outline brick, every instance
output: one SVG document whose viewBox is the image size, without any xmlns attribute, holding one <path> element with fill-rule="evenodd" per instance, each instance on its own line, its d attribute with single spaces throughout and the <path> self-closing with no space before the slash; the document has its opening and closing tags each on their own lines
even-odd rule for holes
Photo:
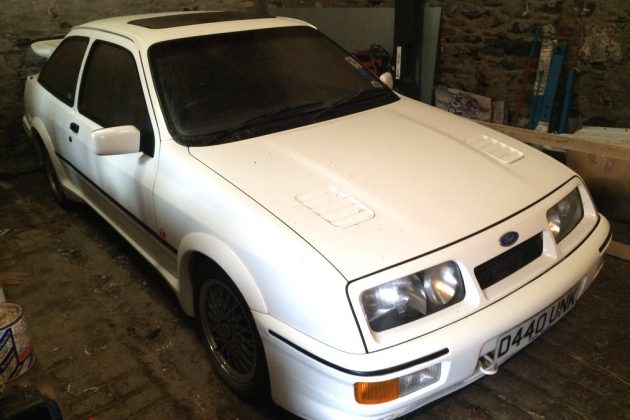
<svg viewBox="0 0 630 420">
<path fill-rule="evenodd" d="M 129 396 L 120 400 L 122 400 L 121 405 L 125 406 L 132 414 L 141 411 L 147 407 L 155 403 L 159 400 L 165 397 L 164 393 L 156 386 L 153 386 L 142 389 L 140 392 L 132 394 Z"/>
<path fill-rule="evenodd" d="M 214 416 L 206 415 L 202 415 L 200 412 L 192 410 L 190 407 L 170 401 L 161 401 L 150 404 L 142 410 L 134 414 L 134 417 L 148 419 L 177 419 L 177 418 L 190 420 L 215 418 Z"/>
<path fill-rule="evenodd" d="M 491 378 L 484 378 L 479 382 L 462 390 L 461 394 L 464 401 L 472 406 L 485 408 L 491 415 L 495 419 L 500 419 L 511 420 L 525 417 L 526 413 L 507 401 L 504 395 L 498 395 L 484 384 Z"/>
<path fill-rule="evenodd" d="M 118 420 L 130 418 L 130 412 L 124 406 L 117 405 L 109 407 L 100 411 L 95 411 L 91 416 L 95 420 Z"/>
<path fill-rule="evenodd" d="M 129 357 L 119 357 L 119 355 L 129 355 L 130 353 L 125 347 L 113 345 L 105 352 L 86 355 L 82 347 L 79 349 L 80 353 L 75 358 L 66 360 L 61 363 L 57 364 L 52 372 L 57 379 L 62 382 L 64 387 L 70 386 L 71 394 L 75 393 L 88 388 L 102 386 L 117 377 L 138 368 L 138 363 L 133 359 Z"/>
<path fill-rule="evenodd" d="M 452 396 L 453 397 L 450 404 L 445 405 L 433 403 L 418 410 L 410 414 L 410 417 L 419 416 L 436 419 L 470 419 L 483 420 L 492 418 L 491 414 L 485 408 L 470 404 L 463 399 L 461 391 Z"/>
<path fill-rule="evenodd" d="M 509 371 L 500 369 L 497 375 L 487 378 L 484 383 L 492 392 L 500 398 L 514 405 L 525 412 L 533 416 L 543 416 L 542 414 L 548 406 L 549 399 L 547 393 L 533 382 L 527 381 L 518 381 Z"/>
<path fill-rule="evenodd" d="M 114 402 L 114 395 L 105 387 L 93 390 L 89 389 L 83 391 L 81 394 L 76 397 L 78 399 L 71 406 L 72 412 L 77 416 L 86 417 L 86 418 L 95 413 L 110 405 Z"/>
<path fill-rule="evenodd" d="M 146 386 L 150 381 L 150 377 L 145 373 L 139 370 L 134 370 L 117 378 L 112 385 L 113 389 L 117 392 L 118 395 L 124 396 L 132 392 L 140 389 Z"/>
</svg>

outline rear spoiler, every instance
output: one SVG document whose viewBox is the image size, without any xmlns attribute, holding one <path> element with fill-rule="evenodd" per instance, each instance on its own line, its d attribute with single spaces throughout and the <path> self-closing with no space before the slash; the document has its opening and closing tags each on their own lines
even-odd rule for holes
<svg viewBox="0 0 630 420">
<path fill-rule="evenodd" d="M 48 39 L 37 41 L 31 44 L 31 48 L 36 55 L 47 59 L 51 56 L 54 51 L 64 38 L 56 38 L 54 39 Z"/>
</svg>

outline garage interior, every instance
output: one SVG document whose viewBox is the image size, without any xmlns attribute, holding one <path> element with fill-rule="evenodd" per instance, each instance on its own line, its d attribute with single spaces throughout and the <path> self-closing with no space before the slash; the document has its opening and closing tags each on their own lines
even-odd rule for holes
<svg viewBox="0 0 630 420">
<path fill-rule="evenodd" d="M 475 106 L 455 111 L 539 148 L 571 167 L 586 181 L 600 211 L 612 222 L 613 238 L 602 273 L 569 315 L 503 366 L 500 371 L 405 417 L 411 418 L 630 418 L 630 353 L 630 311 L 628 285 L 630 278 L 630 45 L 630 6 L 626 0 L 317 0 L 156 0 L 149 2 L 110 0 L 96 2 L 63 0 L 33 1 L 4 0 L 0 16 L 0 92 L 0 297 L 23 307 L 36 361 L 22 376 L 0 386 L 0 417 L 15 418 L 28 407 L 40 407 L 41 418 L 119 419 L 124 418 L 257 419 L 293 418 L 274 404 L 253 405 L 243 402 L 226 389 L 211 368 L 192 321 L 181 311 L 177 299 L 155 270 L 105 222 L 86 206 L 68 213 L 57 207 L 51 197 L 39 157 L 22 127 L 24 79 L 40 70 L 44 62 L 29 49 L 33 41 L 65 35 L 72 26 L 104 17 L 177 10 L 239 10 L 293 17 L 311 22 L 375 72 L 392 71 L 397 92 L 452 111 L 463 100 Z M 552 51 L 562 53 L 545 91 L 534 93 L 540 47 L 547 40 L 557 41 Z M 538 99 L 546 106 L 541 112 L 533 107 Z"/>
</svg>

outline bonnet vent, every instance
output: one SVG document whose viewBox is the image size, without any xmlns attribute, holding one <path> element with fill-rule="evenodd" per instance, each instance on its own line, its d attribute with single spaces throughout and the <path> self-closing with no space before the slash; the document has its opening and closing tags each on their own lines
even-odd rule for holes
<svg viewBox="0 0 630 420">
<path fill-rule="evenodd" d="M 522 152 L 495 139 L 486 135 L 481 135 L 470 138 L 464 140 L 464 143 L 493 158 L 505 164 L 510 164 L 516 162 L 524 156 Z"/>
<path fill-rule="evenodd" d="M 341 229 L 356 225 L 374 217 L 374 212 L 369 208 L 333 185 L 325 188 L 302 194 L 295 196 L 296 200 L 316 214 L 322 219 L 333 227 Z"/>
</svg>

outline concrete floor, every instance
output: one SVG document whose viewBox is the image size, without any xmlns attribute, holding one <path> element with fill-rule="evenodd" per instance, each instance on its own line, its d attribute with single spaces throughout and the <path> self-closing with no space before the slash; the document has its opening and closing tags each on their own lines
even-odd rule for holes
<svg viewBox="0 0 630 420">
<path fill-rule="evenodd" d="M 38 389 L 53 397 L 60 405 L 65 418 L 104 419 L 139 418 L 162 419 L 278 419 L 292 417 L 274 405 L 252 406 L 242 402 L 226 390 L 211 370 L 192 321 L 182 313 L 174 296 L 154 270 L 102 220 L 86 207 L 68 214 L 57 208 L 49 194 L 43 173 L 33 173 L 0 180 L 0 274 L 8 300 L 22 305 L 26 314 L 37 360 L 36 365 L 21 378 L 9 384 L 7 391 Z M 498 375 L 488 377 L 407 417 L 414 418 L 630 418 L 630 324 L 629 285 L 630 262 L 607 256 L 606 266 L 597 281 L 579 302 L 574 310 L 548 332 L 502 367 Z M 629 238 L 627 225 L 616 225 L 622 237 Z"/>
</svg>

